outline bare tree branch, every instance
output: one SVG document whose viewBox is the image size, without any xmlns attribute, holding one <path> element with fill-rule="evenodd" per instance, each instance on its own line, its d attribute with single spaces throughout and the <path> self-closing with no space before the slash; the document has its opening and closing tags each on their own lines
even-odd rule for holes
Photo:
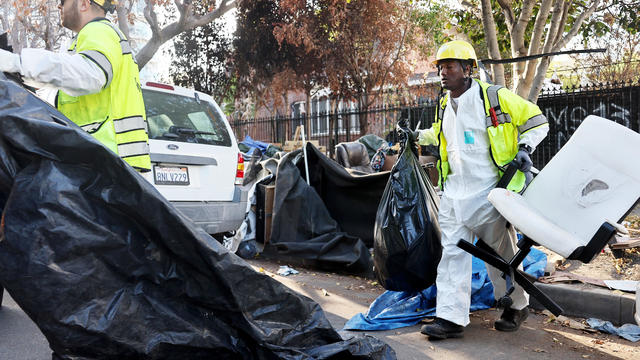
<svg viewBox="0 0 640 360">
<path fill-rule="evenodd" d="M 503 12 L 505 16 L 505 20 L 508 28 L 510 29 L 513 28 L 515 21 L 515 15 L 512 8 L 513 6 L 513 0 L 497 0 L 497 1 Z"/>
<path fill-rule="evenodd" d="M 591 6 L 585 11 L 580 13 L 580 14 L 567 34 L 561 38 L 561 40 L 554 44 L 551 44 L 551 51 L 557 51 L 566 45 L 567 42 L 577 34 L 585 19 L 591 16 L 598 6 L 601 0 L 593 0 Z M 531 89 L 529 93 L 529 99 L 533 101 L 537 99 L 542 88 L 543 82 L 551 60 L 551 57 L 544 57 L 537 66 L 536 72 Z M 559 29 L 564 28 L 564 24 L 561 23 Z M 563 17 L 566 22 L 566 17 Z"/>
<path fill-rule="evenodd" d="M 540 53 L 542 45 L 542 38 L 544 33 L 544 29 L 551 10 L 552 0 L 544 0 L 541 5 L 535 20 L 532 36 L 529 47 L 528 55 L 534 55 Z M 526 63 L 523 79 L 524 79 L 521 89 L 518 89 L 518 95 L 523 96 L 530 91 L 537 65 L 539 60 L 535 59 Z"/>
<path fill-rule="evenodd" d="M 160 29 L 154 7 L 154 0 L 147 0 L 147 5 L 144 10 L 145 18 L 151 27 L 152 34 L 151 38 L 138 53 L 136 57 L 137 62 L 140 68 L 144 67 L 162 45 L 167 41 L 184 31 L 187 31 L 199 26 L 205 25 L 222 16 L 231 9 L 235 7 L 236 0 L 222 0 L 216 9 L 208 13 L 204 16 L 200 16 L 193 13 L 193 6 L 190 0 L 174 0 L 174 4 L 178 8 L 179 14 L 178 20 Z"/>
<path fill-rule="evenodd" d="M 562 39 L 558 41 L 554 49 L 558 50 L 565 46 L 568 42 L 570 40 L 577 35 L 578 32 L 584 21 L 590 17 L 594 13 L 597 8 L 599 4 L 600 0 L 593 0 L 592 4 L 586 11 L 581 13 L 575 21 L 572 27 Z"/>
</svg>

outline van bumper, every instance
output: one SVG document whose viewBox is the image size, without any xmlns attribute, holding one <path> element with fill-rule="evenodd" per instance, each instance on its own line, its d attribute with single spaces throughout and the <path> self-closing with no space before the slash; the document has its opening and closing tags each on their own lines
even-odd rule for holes
<svg viewBox="0 0 640 360">
<path fill-rule="evenodd" d="M 173 205 L 198 226 L 210 234 L 215 234 L 233 231 L 237 230 L 244 220 L 247 209 L 247 190 L 240 186 L 236 186 L 233 199 L 232 201 L 170 201 Z"/>
</svg>

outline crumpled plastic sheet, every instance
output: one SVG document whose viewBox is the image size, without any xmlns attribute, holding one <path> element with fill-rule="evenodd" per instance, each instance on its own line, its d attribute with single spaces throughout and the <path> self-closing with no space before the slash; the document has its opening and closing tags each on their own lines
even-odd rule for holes
<svg viewBox="0 0 640 360">
<path fill-rule="evenodd" d="M 617 335 L 629 341 L 636 342 L 640 340 L 640 326 L 632 324 L 625 324 L 619 327 L 614 326 L 610 321 L 606 321 L 595 318 L 590 318 L 586 320 L 589 326 L 594 329 L 607 333 Z"/>
<path fill-rule="evenodd" d="M 147 181 L 116 155 L 57 111 L 16 84 L 6 80 L 0 72 L 0 206 L 3 210 L 0 226 L 0 282 L 46 337 L 57 359 L 69 360 L 200 359 L 396 359 L 394 351 L 382 341 L 369 336 L 342 337 L 331 325 L 318 304 L 259 272 L 228 250 L 179 212 Z"/>
<path fill-rule="evenodd" d="M 284 266 L 280 266 L 277 272 L 278 275 L 285 276 L 294 275 L 299 273 L 298 271 L 286 265 L 282 265 Z"/>
<path fill-rule="evenodd" d="M 401 292 L 387 291 L 379 296 L 370 306 L 366 314 L 358 313 L 345 324 L 344 329 L 349 330 L 386 330 L 415 325 L 423 318 L 435 315 L 436 297 L 437 290 L 435 284 L 423 290 L 416 292 Z M 484 262 L 477 258 L 473 257 L 472 272 L 471 306 L 470 311 L 480 310 L 492 307 L 495 303 L 493 286 L 488 276 Z M 543 276 L 546 263 L 546 255 L 534 247 L 523 262 L 525 272 L 535 277 Z"/>
</svg>

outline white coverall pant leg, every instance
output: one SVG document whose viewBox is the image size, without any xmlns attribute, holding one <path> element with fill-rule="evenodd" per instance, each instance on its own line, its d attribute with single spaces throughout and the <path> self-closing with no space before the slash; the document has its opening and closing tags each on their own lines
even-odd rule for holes
<svg viewBox="0 0 640 360">
<path fill-rule="evenodd" d="M 462 239 L 473 243 L 474 234 L 481 238 L 500 255 L 508 259 L 514 255 L 515 245 L 515 233 L 512 227 L 506 228 L 506 221 L 485 198 L 488 206 L 482 206 L 466 219 L 458 219 L 451 200 L 443 197 L 440 206 L 438 217 L 441 230 L 443 251 L 441 260 L 438 266 L 436 279 L 437 293 L 436 316 L 466 327 L 469 323 L 469 315 L 471 291 L 472 257 L 469 253 L 457 247 L 457 242 Z M 489 276 L 494 286 L 494 294 L 499 297 L 504 295 L 506 285 L 501 272 L 491 266 L 487 266 Z M 511 295 L 514 309 L 522 309 L 528 305 L 528 296 L 521 287 L 514 283 L 515 289 Z"/>
<path fill-rule="evenodd" d="M 497 216 L 495 223 L 480 224 L 478 227 L 473 229 L 474 233 L 488 245 L 492 248 L 504 259 L 509 260 L 514 256 L 517 251 L 517 238 L 515 230 L 512 226 L 506 227 L 507 223 L 506 219 L 499 214 L 496 209 L 491 209 Z M 502 271 L 490 265 L 485 263 L 489 277 L 494 288 L 494 295 L 497 300 L 506 294 L 506 281 L 502 276 Z M 520 285 L 519 285 L 512 279 L 514 290 L 510 296 L 513 301 L 511 308 L 518 310 L 525 308 L 529 303 L 529 296 Z M 519 264 L 519 270 L 523 269 L 522 264 Z"/>
</svg>

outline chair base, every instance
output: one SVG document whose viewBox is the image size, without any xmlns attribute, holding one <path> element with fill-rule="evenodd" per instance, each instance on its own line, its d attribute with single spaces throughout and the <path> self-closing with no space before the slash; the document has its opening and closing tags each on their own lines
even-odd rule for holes
<svg viewBox="0 0 640 360">
<path fill-rule="evenodd" d="M 507 298 L 510 292 L 509 289 L 510 285 L 509 274 L 513 274 L 513 280 L 518 284 L 528 293 L 537 300 L 547 309 L 556 316 L 562 315 L 563 309 L 550 298 L 534 285 L 527 274 L 518 269 L 519 265 L 529 252 L 533 242 L 525 237 L 524 240 L 524 247 L 519 244 L 520 250 L 516 254 L 511 261 L 507 262 L 492 249 L 480 240 L 478 241 L 479 247 L 467 241 L 461 239 L 457 244 L 457 246 L 488 264 L 507 274 Z M 501 297 L 500 301 L 505 302 L 509 301 L 505 299 Z"/>
</svg>

